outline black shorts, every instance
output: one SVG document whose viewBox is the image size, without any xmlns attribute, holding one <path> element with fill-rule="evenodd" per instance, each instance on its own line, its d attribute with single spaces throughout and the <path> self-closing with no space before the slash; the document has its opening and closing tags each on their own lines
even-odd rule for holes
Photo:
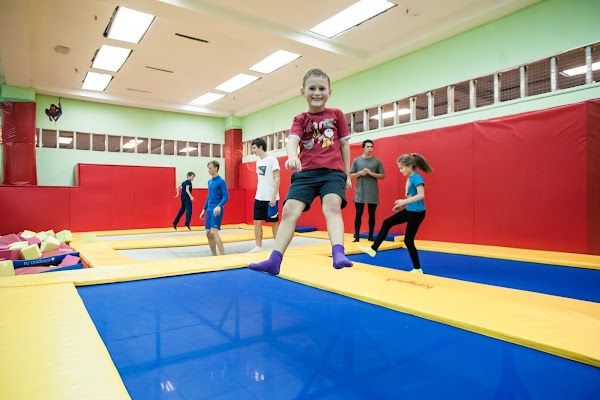
<svg viewBox="0 0 600 400">
<path fill-rule="evenodd" d="M 260 221 L 264 221 L 272 223 L 279 221 L 279 212 L 273 217 L 268 216 L 269 201 L 263 201 L 255 199 L 254 202 L 254 220 Z"/>
<path fill-rule="evenodd" d="M 347 174 L 342 171 L 324 168 L 319 169 L 308 170 L 293 173 L 291 177 L 291 184 L 285 201 L 292 199 L 300 201 L 306 204 L 304 211 L 308 211 L 314 199 L 318 196 L 322 199 L 326 194 L 337 194 L 342 200 L 341 209 L 347 205 L 346 196 L 346 190 Z"/>
</svg>

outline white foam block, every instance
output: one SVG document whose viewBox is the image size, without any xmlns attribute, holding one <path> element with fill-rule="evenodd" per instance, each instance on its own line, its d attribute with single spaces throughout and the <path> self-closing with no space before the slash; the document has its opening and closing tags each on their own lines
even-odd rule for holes
<svg viewBox="0 0 600 400">
<path fill-rule="evenodd" d="M 39 232 L 34 236 L 40 239 L 40 241 L 44 241 L 45 240 L 47 236 L 46 232 L 42 231 L 43 232 Z"/>
<path fill-rule="evenodd" d="M 35 258 L 40 258 L 42 255 L 40 248 L 37 244 L 33 244 L 21 249 L 21 258 L 26 260 L 37 259 Z"/>
<path fill-rule="evenodd" d="M 46 231 L 45 232 L 47 236 L 55 236 L 55 232 L 51 229 Z"/>
<path fill-rule="evenodd" d="M 27 241 L 22 241 L 20 242 L 15 242 L 9 245 L 9 249 L 12 250 L 20 250 L 29 245 Z"/>
<path fill-rule="evenodd" d="M 72 232 L 69 230 L 64 230 L 57 233 L 56 234 L 56 238 L 62 243 L 68 243 L 72 241 L 73 241 Z"/>
<path fill-rule="evenodd" d="M 42 242 L 40 247 L 42 252 L 47 252 L 55 250 L 59 248 L 60 247 L 60 243 L 58 239 L 54 237 L 50 236 L 49 236 Z"/>
<path fill-rule="evenodd" d="M 20 235 L 22 238 L 27 239 L 35 236 L 36 234 L 37 233 L 29 230 L 24 230 Z"/>
<path fill-rule="evenodd" d="M 7 260 L 3 261 L 0 261 L 0 277 L 14 276 L 15 275 L 14 268 L 13 264 L 11 260 Z"/>
</svg>

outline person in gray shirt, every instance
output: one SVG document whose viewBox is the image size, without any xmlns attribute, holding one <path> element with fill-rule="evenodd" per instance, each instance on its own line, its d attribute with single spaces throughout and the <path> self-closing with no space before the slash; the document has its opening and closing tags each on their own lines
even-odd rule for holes
<svg viewBox="0 0 600 400">
<path fill-rule="evenodd" d="M 375 215 L 377 206 L 379 202 L 378 179 L 384 179 L 385 175 L 384 167 L 380 160 L 372 155 L 374 144 L 372 140 L 368 139 L 362 142 L 363 154 L 353 160 L 350 173 L 350 178 L 357 180 L 355 187 L 354 201 L 356 210 L 356 214 L 354 223 L 355 233 L 355 242 L 359 242 L 360 228 L 365 204 L 368 204 L 369 224 L 369 228 L 368 241 L 374 241 L 373 234 L 375 223 Z"/>
</svg>

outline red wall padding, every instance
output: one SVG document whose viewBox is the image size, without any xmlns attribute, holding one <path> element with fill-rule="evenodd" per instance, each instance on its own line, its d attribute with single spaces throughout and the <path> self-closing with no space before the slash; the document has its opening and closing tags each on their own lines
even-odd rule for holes
<svg viewBox="0 0 600 400">
<path fill-rule="evenodd" d="M 587 204 L 588 240 L 588 245 L 589 253 L 600 255 L 600 100 L 587 101 L 588 110 L 587 111 L 587 127 L 588 131 L 587 156 L 588 173 L 587 182 L 588 191 Z"/>
<path fill-rule="evenodd" d="M 421 227 L 417 239 L 493 245 L 581 253 L 600 254 L 600 149 L 600 100 L 586 102 L 506 117 L 375 140 L 374 155 L 381 159 L 386 170 L 386 179 L 380 182 L 380 204 L 378 208 L 376 231 L 392 211 L 393 201 L 403 196 L 405 178 L 399 173 L 396 161 L 400 154 L 416 152 L 426 156 L 435 171 L 425 176 L 427 216 Z M 309 212 L 303 214 L 297 224 L 314 226 L 321 230 L 326 229 L 318 198 Z M 241 165 L 240 174 L 251 200 L 256 186 L 255 162 Z M 352 188 L 347 194 L 350 205 L 343 211 L 346 232 L 353 232 L 354 209 Z M 281 194 L 284 198 L 289 188 L 290 172 L 282 170 Z M 361 143 L 350 146 L 352 159 L 362 154 Z M 250 200 L 247 205 L 247 224 L 253 220 Z M 367 217 L 365 212 L 361 231 L 367 231 Z M 286 156 L 278 159 L 283 169 Z M 402 227 L 395 232 L 404 232 Z"/>
<path fill-rule="evenodd" d="M 2 102 L 2 135 L 3 157 L 3 184 L 10 185 L 37 185 L 36 158 L 35 142 L 36 138 L 35 133 L 35 124 L 36 104 L 32 102 Z"/>
<path fill-rule="evenodd" d="M 69 229 L 73 231 L 93 231 L 144 228 L 163 227 L 170 226 L 180 206 L 180 199 L 175 197 L 175 169 L 166 167 L 153 167 L 79 164 L 77 168 L 78 187 L 62 187 L 0 186 L 0 234 L 16 233 L 26 229 L 37 231 L 52 229 L 56 230 Z M 245 189 L 230 189 L 230 200 L 225 207 L 224 223 L 228 224 L 239 223 L 245 221 Z M 205 224 L 198 216 L 207 196 L 207 189 L 194 189 L 193 217 L 191 225 L 196 226 Z"/>
</svg>

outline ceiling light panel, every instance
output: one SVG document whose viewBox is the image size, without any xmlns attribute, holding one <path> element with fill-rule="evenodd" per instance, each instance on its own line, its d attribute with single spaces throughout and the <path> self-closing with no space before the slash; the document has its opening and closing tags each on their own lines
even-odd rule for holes
<svg viewBox="0 0 600 400">
<path fill-rule="evenodd" d="M 134 43 L 139 43 L 147 31 L 154 20 L 156 16 L 124 7 L 118 6 L 115 13 L 105 32 L 105 36 L 111 39 Z"/>
<path fill-rule="evenodd" d="M 106 70 L 114 72 L 119 71 L 122 66 L 130 55 L 132 50 L 120 47 L 112 46 L 104 44 L 97 53 L 92 64 L 92 68 Z"/>
<path fill-rule="evenodd" d="M 200 106 L 204 106 L 212 103 L 224 97 L 226 95 L 214 93 L 209 92 L 191 101 L 190 104 Z"/>
<path fill-rule="evenodd" d="M 110 82 L 113 77 L 108 74 L 102 74 L 94 72 L 88 72 L 83 82 L 82 89 L 100 91 L 104 91 Z"/>
<path fill-rule="evenodd" d="M 337 14 L 314 27 L 310 31 L 319 35 L 331 38 L 340 34 L 378 15 L 397 5 L 386 0 L 361 0 Z"/>
<path fill-rule="evenodd" d="M 242 88 L 261 78 L 245 74 L 239 74 L 215 88 L 217 90 L 218 90 L 230 93 L 234 92 Z"/>
<path fill-rule="evenodd" d="M 300 57 L 300 55 L 295 53 L 290 52 L 283 50 L 279 50 L 272 54 L 253 66 L 249 68 L 250 70 L 264 74 L 268 74 L 284 66 L 294 60 Z"/>
</svg>

